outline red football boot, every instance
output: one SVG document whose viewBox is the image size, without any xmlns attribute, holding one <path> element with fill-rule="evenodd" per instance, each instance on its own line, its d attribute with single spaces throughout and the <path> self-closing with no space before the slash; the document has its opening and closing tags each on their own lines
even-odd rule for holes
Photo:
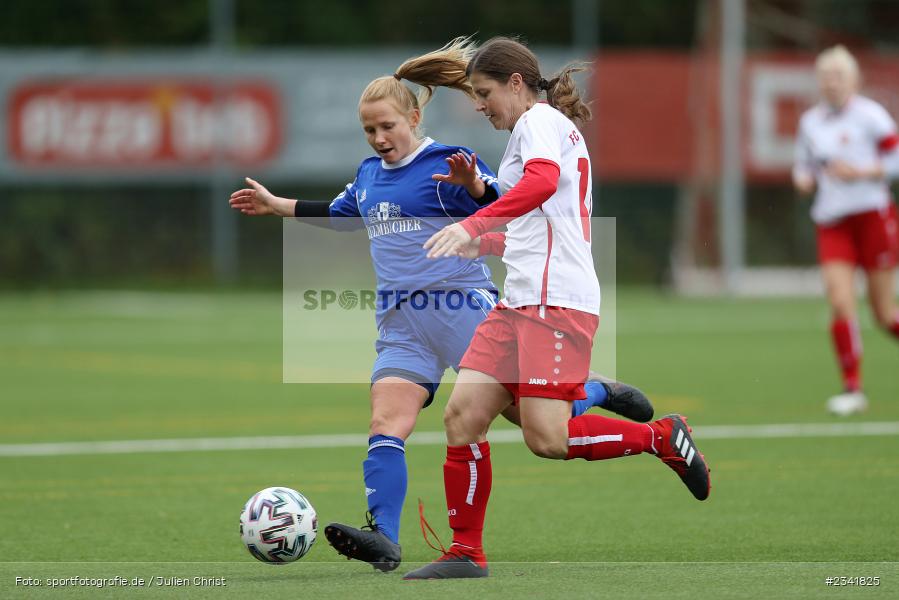
<svg viewBox="0 0 899 600">
<path fill-rule="evenodd" d="M 650 424 L 653 429 L 652 451 L 667 465 L 675 471 L 694 496 L 701 501 L 708 498 L 711 487 L 709 469 L 703 455 L 696 446 L 691 436 L 692 429 L 688 426 L 686 418 L 680 415 L 672 414 Z"/>
</svg>

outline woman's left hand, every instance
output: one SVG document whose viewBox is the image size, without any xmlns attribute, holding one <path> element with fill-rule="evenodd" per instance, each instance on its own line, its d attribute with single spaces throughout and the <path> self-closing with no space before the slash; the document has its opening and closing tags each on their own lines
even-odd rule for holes
<svg viewBox="0 0 899 600">
<path fill-rule="evenodd" d="M 477 174 L 477 159 L 474 153 L 469 158 L 463 152 L 458 152 L 445 159 L 450 169 L 448 174 L 436 174 L 432 175 L 432 179 L 440 182 L 457 185 L 468 188 L 475 185 L 478 179 Z"/>
<path fill-rule="evenodd" d="M 456 223 L 445 227 L 430 237 L 424 245 L 424 249 L 428 250 L 427 258 L 436 258 L 448 256 L 463 256 L 467 247 L 472 240 L 472 238 L 469 234 L 459 223 Z"/>
<path fill-rule="evenodd" d="M 850 182 L 862 179 L 877 179 L 882 177 L 882 171 L 879 166 L 868 169 L 864 169 L 856 167 L 842 160 L 831 160 L 827 166 L 827 173 L 831 176 L 844 181 Z"/>
</svg>

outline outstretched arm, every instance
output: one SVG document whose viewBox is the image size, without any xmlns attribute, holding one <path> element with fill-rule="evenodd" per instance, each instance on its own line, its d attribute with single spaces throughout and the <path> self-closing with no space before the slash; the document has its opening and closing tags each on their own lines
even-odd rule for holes
<svg viewBox="0 0 899 600">
<path fill-rule="evenodd" d="M 246 176 L 245 180 L 251 187 L 238 190 L 231 194 L 229 201 L 230 206 L 244 214 L 252 216 L 274 215 L 283 217 L 294 216 L 296 200 L 279 197 L 273 194 L 261 184 Z"/>
<path fill-rule="evenodd" d="M 296 200 L 294 208 L 294 217 L 300 221 L 314 226 L 331 229 L 333 228 L 333 224 L 330 218 L 330 202 L 326 201 L 316 201 Z"/>
<path fill-rule="evenodd" d="M 330 220 L 329 201 L 307 201 L 284 198 L 276 196 L 261 184 L 247 176 L 246 181 L 251 187 L 242 189 L 232 193 L 229 203 L 232 208 L 246 215 L 254 216 L 273 215 L 283 217 L 294 217 L 306 223 L 325 228 L 331 228 Z"/>
</svg>

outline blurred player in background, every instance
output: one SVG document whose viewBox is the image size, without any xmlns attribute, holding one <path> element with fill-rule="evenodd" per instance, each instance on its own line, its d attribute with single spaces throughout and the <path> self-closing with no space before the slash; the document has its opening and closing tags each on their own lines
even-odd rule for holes
<svg viewBox="0 0 899 600">
<path fill-rule="evenodd" d="M 368 455 L 362 466 L 369 512 L 366 526 L 361 529 L 333 522 L 325 528 L 325 535 L 335 549 L 346 557 L 364 561 L 385 572 L 400 565 L 399 524 L 408 484 L 404 442 L 414 429 L 419 412 L 431 403 L 446 367 L 456 369 L 477 327 L 495 304 L 497 293 L 486 264 L 481 260 L 428 261 L 422 244 L 445 224 L 468 216 L 498 197 L 499 187 L 490 169 L 467 148 L 440 144 L 420 134 L 422 111 L 437 85 L 472 93 L 464 70 L 473 49 L 468 41 L 460 37 L 438 51 L 405 61 L 393 76 L 379 77 L 366 86 L 359 103 L 359 115 L 366 138 L 376 155 L 362 162 L 352 183 L 331 202 L 297 200 L 277 197 L 256 181 L 246 179 L 252 187 L 236 191 L 229 200 L 232 207 L 246 214 L 296 217 L 310 224 L 344 230 L 367 227 L 378 290 L 376 321 L 379 333 L 370 389 L 371 409 Z M 652 406 L 640 391 L 622 383 L 593 381 L 572 409 L 578 415 L 596 404 L 634 419 L 647 420 L 652 417 Z M 413 309 L 399 301 L 397 291 L 414 292 L 421 290 L 444 292 L 442 309 L 435 294 L 425 310 Z M 448 309 L 448 293 L 464 293 L 467 299 L 456 311 Z M 404 79 L 423 86 L 418 97 L 403 83 Z M 517 408 L 511 407 L 504 413 L 512 422 L 519 423 Z M 450 174 L 441 174 L 449 164 Z"/>
<path fill-rule="evenodd" d="M 592 178 L 589 156 L 579 126 L 591 118 L 590 110 L 581 100 L 572 74 L 580 69 L 568 67 L 549 82 L 541 76 L 536 56 L 521 43 L 507 38 L 493 38 L 477 51 L 467 69 L 478 108 L 496 129 L 512 132 L 498 172 L 503 197 L 461 222 L 445 227 L 424 244 L 430 258 L 467 256 L 491 230 L 508 224 L 502 258 L 508 269 L 503 299 L 479 326 L 461 362 L 461 370 L 444 414 L 448 445 L 443 477 L 453 543 L 439 560 L 404 575 L 406 579 L 480 578 L 488 575 L 487 560 L 483 550 L 482 533 L 492 482 L 492 467 L 486 433 L 494 419 L 511 404 L 519 406 L 522 431 L 527 446 L 535 455 L 555 459 L 603 460 L 649 452 L 676 472 L 697 499 L 707 499 L 710 488 L 708 466 L 693 442 L 685 418 L 675 414 L 651 423 L 636 423 L 595 415 L 573 416 L 569 403 L 583 396 L 600 309 L 600 290 L 592 259 L 590 222 Z M 500 243 L 491 235 L 486 246 Z M 541 93 L 546 92 L 546 102 L 538 101 Z"/>
<path fill-rule="evenodd" d="M 894 338 L 899 339 L 899 312 L 894 301 L 894 273 L 899 257 L 899 235 L 896 210 L 887 182 L 899 176 L 899 138 L 895 122 L 880 104 L 857 93 L 861 76 L 856 60 L 842 45 L 821 52 L 815 64 L 822 101 L 801 115 L 798 132 L 793 180 L 796 189 L 804 195 L 816 192 L 810 214 L 817 226 L 818 254 L 827 295 L 832 311 L 831 335 L 842 375 L 844 392 L 829 399 L 827 407 L 834 414 L 847 415 L 864 411 L 869 404 L 862 390 L 861 364 L 862 350 L 854 290 L 855 267 L 861 267 L 866 274 L 868 299 L 877 323 Z"/>
</svg>

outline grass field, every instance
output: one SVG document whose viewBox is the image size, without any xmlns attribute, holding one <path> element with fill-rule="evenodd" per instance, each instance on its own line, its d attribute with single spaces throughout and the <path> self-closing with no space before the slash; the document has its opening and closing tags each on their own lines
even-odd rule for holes
<svg viewBox="0 0 899 600">
<path fill-rule="evenodd" d="M 272 593 L 309 597 L 423 598 L 457 596 L 496 598 L 527 595 L 536 598 L 899 598 L 899 439 L 896 435 L 783 437 L 702 437 L 702 426 L 836 422 L 823 412 L 823 401 L 839 387 L 826 333 L 827 309 L 817 300 L 687 300 L 634 291 L 618 291 L 617 375 L 642 387 L 655 401 L 657 413 L 684 412 L 698 428 L 696 439 L 712 466 L 713 490 L 709 502 L 696 503 L 674 475 L 649 456 L 600 463 L 543 461 L 531 455 L 521 443 L 496 443 L 493 448 L 494 483 L 485 536 L 493 577 L 482 581 L 402 582 L 399 573 L 436 557 L 420 536 L 415 499 L 424 500 L 432 524 L 447 541 L 441 470 L 444 447 L 427 440 L 409 445 L 410 486 L 402 528 L 405 565 L 388 576 L 339 558 L 322 537 L 300 563 L 275 568 L 255 562 L 238 541 L 237 518 L 244 501 L 256 490 L 276 484 L 298 488 L 315 504 L 321 521 L 361 522 L 365 506 L 360 475 L 364 447 L 35 456 L 0 457 L 0 597 L 249 597 Z M 281 385 L 281 296 L 276 294 L 200 294 L 44 293 L 0 296 L 0 444 L 361 433 L 368 429 L 366 385 Z M 841 422 L 899 422 L 899 346 L 864 321 L 866 391 L 873 404 L 868 414 Z M 144 578 L 145 588 L 48 587 L 47 578 Z M 447 389 L 442 389 L 436 404 L 421 416 L 419 431 L 439 432 Z M 226 586 L 163 586 L 155 578 L 224 578 Z M 825 577 L 880 577 L 880 586 L 825 586 Z M 16 577 L 41 578 L 42 587 L 16 585 Z"/>
</svg>

